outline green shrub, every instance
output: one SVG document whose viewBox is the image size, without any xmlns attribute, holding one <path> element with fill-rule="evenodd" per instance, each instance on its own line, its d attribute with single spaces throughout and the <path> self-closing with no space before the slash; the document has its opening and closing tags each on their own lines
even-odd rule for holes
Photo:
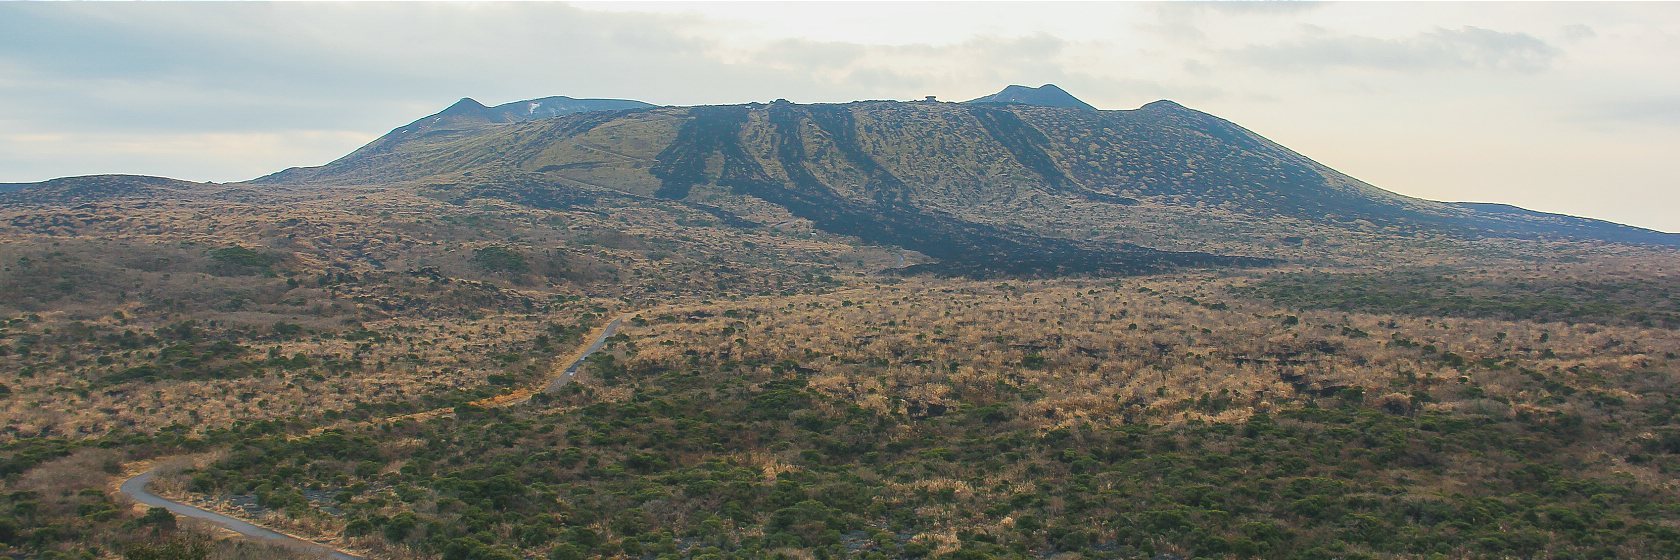
<svg viewBox="0 0 1680 560">
<path fill-rule="evenodd" d="M 271 253 L 263 252 L 240 246 L 233 246 L 211 250 L 209 255 L 213 262 L 212 272 L 219 275 L 236 275 L 266 273 L 271 272 L 271 267 L 279 262 L 279 257 Z"/>
<path fill-rule="evenodd" d="M 530 267 L 524 255 L 511 247 L 495 245 L 473 250 L 472 264 L 485 272 L 492 273 L 525 274 L 530 271 Z"/>
</svg>

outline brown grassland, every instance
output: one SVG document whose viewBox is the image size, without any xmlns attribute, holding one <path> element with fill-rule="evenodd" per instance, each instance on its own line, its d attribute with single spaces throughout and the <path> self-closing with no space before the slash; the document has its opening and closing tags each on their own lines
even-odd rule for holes
<svg viewBox="0 0 1680 560">
<path fill-rule="evenodd" d="M 734 229 L 703 208 L 627 198 L 546 209 L 402 189 L 231 186 L 178 199 L 127 197 L 0 208 L 0 443 L 7 451 L 0 494 L 33 525 L 0 524 L 0 555 L 79 557 L 278 557 L 284 552 L 201 538 L 213 532 L 123 510 L 105 490 L 129 462 L 182 453 L 206 454 L 159 484 L 161 491 L 237 513 L 229 500 L 258 501 L 264 522 L 392 558 L 627 557 L 735 555 L 916 557 L 1168 553 L 1214 557 L 1281 556 L 1284 545 L 1371 557 L 1428 557 L 1429 549 L 1391 553 L 1331 521 L 1281 522 L 1278 535 L 1233 522 L 1223 533 L 1134 534 L 1092 520 L 1133 514 L 1117 505 L 1104 510 L 1059 493 L 1123 466 L 1082 467 L 1090 434 L 1151 434 L 1220 455 L 1242 447 L 1222 439 L 1235 430 L 1317 426 L 1304 418 L 1336 407 L 1362 422 L 1416 427 L 1443 418 L 1544 430 L 1573 425 L 1546 460 L 1640 499 L 1601 498 L 1619 519 L 1651 514 L 1637 544 L 1572 545 L 1579 533 L 1535 515 L 1536 533 L 1564 544 L 1464 544 L 1447 554 L 1646 553 L 1674 529 L 1680 435 L 1671 432 L 1680 363 L 1680 265 L 1673 251 L 1590 243 L 1400 239 L 1274 247 L 1302 265 L 1119 277 L 984 280 L 892 275 L 892 268 L 924 258 L 823 233 L 759 200 L 700 187 L 692 198 L 766 226 Z M 1482 496 L 1522 463 L 1481 451 L 1415 468 L 1378 462 L 1336 476 L 1380 481 L 1408 500 Z M 467 499 L 455 476 L 513 456 L 555 458 L 523 502 Z M 624 327 L 566 391 L 507 408 L 478 406 L 540 385 L 607 320 L 624 315 Z M 680 497 L 664 494 L 698 470 L 725 478 L 734 498 L 703 498 L 720 485 L 691 483 Z M 991 437 L 1016 438 L 984 461 L 952 461 L 945 440 L 985 453 Z M 841 484 L 870 489 L 852 510 L 814 489 Z M 751 415 L 765 393 L 795 411 Z M 761 431 L 763 441 L 718 435 L 718 425 Z M 363 422 L 432 410 L 454 412 L 391 422 Z"/>
</svg>

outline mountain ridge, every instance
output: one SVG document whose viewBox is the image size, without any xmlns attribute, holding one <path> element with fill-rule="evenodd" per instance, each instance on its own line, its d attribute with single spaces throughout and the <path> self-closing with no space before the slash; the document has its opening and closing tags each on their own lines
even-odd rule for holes
<svg viewBox="0 0 1680 560">
<path fill-rule="evenodd" d="M 647 109 L 657 106 L 640 101 L 617 99 L 581 99 L 562 96 L 551 96 L 510 102 L 494 106 L 486 106 L 471 97 L 464 97 L 440 111 L 396 128 L 334 162 L 345 161 L 360 157 L 369 157 L 388 152 L 395 145 L 421 137 L 456 134 L 487 126 L 525 122 L 583 113 L 608 112 Z M 289 180 L 290 176 L 307 173 L 308 167 L 293 167 L 252 180 L 257 183 Z"/>
<path fill-rule="evenodd" d="M 1078 99 L 1055 84 L 1045 84 L 1036 88 L 1019 85 L 1009 85 L 999 92 L 964 102 L 971 104 L 1018 104 L 1091 110 L 1096 111 L 1095 107 Z"/>
<path fill-rule="evenodd" d="M 1101 110 L 1010 102 L 943 103 L 876 101 L 822 104 L 762 103 L 661 108 L 638 102 L 550 97 L 488 106 L 466 97 L 321 167 L 293 168 L 250 181 L 248 185 L 408 185 L 450 200 L 496 198 L 519 204 L 577 206 L 607 197 L 672 201 L 742 227 L 757 227 L 740 206 L 750 200 L 767 202 L 828 232 L 921 252 L 942 261 L 947 272 L 972 275 L 993 271 L 1057 274 L 1068 272 L 1141 272 L 1179 266 L 1259 265 L 1314 256 L 1311 247 L 1345 244 L 1350 235 L 1368 239 L 1570 239 L 1680 247 L 1680 235 L 1597 220 L 1482 203 L 1437 202 L 1400 195 L 1355 179 L 1222 118 L 1163 99 L 1129 110 Z M 27 189 L 0 198 L 17 200 Z"/>
<path fill-rule="evenodd" d="M 310 182 L 412 180 L 469 172 L 534 173 L 560 183 L 606 185 L 648 196 L 681 192 L 650 173 L 684 151 L 660 149 L 687 143 L 679 124 L 724 106 L 747 112 L 745 134 L 755 146 L 728 147 L 759 155 L 733 160 L 768 165 L 777 181 L 790 181 L 785 165 L 770 162 L 776 135 L 813 127 L 815 135 L 800 141 L 822 144 L 817 165 L 851 176 L 834 178 L 852 198 L 887 197 L 951 210 L 980 200 L 1031 197 L 1030 191 L 1092 203 L 1127 206 L 1140 202 L 1187 208 L 1222 207 L 1257 221 L 1287 216 L 1310 223 L 1357 224 L 1368 230 L 1443 231 L 1465 238 L 1558 236 L 1679 246 L 1674 235 L 1596 220 L 1492 211 L 1484 207 L 1428 201 L 1386 191 L 1340 173 L 1227 120 L 1162 99 L 1131 110 L 1092 110 L 1011 103 L 937 103 L 870 101 L 835 104 L 776 103 L 642 109 L 631 113 L 590 113 L 479 127 L 447 138 L 397 138 L 402 154 L 353 154 L 322 167 L 294 169 L 256 182 Z M 771 126 L 770 112 L 796 111 L 797 127 Z M 719 158 L 724 136 L 706 135 L 706 146 L 690 146 Z M 739 170 L 721 169 L 697 183 L 714 183 Z M 894 167 L 940 168 L 948 173 L 892 171 Z M 592 131 L 608 123 L 621 134 L 611 137 Z M 385 146 L 392 138 L 383 138 L 368 147 Z M 890 185 L 898 194 L 872 191 Z M 939 142 L 936 150 L 920 140 Z"/>
</svg>

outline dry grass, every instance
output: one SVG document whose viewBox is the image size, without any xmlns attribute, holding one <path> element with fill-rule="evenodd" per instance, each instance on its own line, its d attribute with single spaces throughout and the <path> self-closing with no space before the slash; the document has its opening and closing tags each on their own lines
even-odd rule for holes
<svg viewBox="0 0 1680 560">
<path fill-rule="evenodd" d="M 819 295 L 652 309 L 639 314 L 647 324 L 628 330 L 636 349 L 629 368 L 682 368 L 691 360 L 732 365 L 750 376 L 805 375 L 813 388 L 880 411 L 914 415 L 964 406 L 982 407 L 1019 392 L 1039 394 L 1013 416 L 1039 429 L 1140 421 L 1240 421 L 1256 410 L 1353 388 L 1400 411 L 1409 411 L 1413 394 L 1435 395 L 1444 401 L 1428 405 L 1502 414 L 1572 412 L 1590 413 L 1536 385 L 1534 374 L 1604 397 L 1639 399 L 1639 395 L 1607 380 L 1654 372 L 1653 382 L 1672 383 L 1680 334 L 1670 330 L 1594 325 L 1290 310 L 1229 294 L 1228 288 L 1250 280 L 1204 274 L 1114 281 L 962 282 L 915 280 Z"/>
<path fill-rule="evenodd" d="M 742 234 L 667 207 L 632 203 L 586 210 L 539 210 L 495 201 L 445 202 L 398 189 L 346 188 L 327 191 L 277 186 L 255 194 L 242 186 L 164 200 L 109 198 L 72 207 L 15 205 L 0 209 L 0 334 L 0 369 L 19 373 L 3 381 L 0 440 L 40 436 L 96 436 L 116 430 L 150 433 L 174 424 L 196 431 L 240 421 L 281 420 L 317 425 L 373 405 L 429 408 L 433 400 L 504 393 L 498 388 L 541 377 L 556 353 L 572 350 L 549 327 L 586 325 L 610 308 L 642 304 L 650 298 L 695 298 L 820 289 L 819 274 L 846 277 L 894 258 L 885 250 L 856 248 L 808 231 L 769 229 Z M 182 324 L 194 325 L 198 350 L 216 340 L 237 344 L 243 353 L 202 363 L 208 369 L 295 358 L 310 365 L 260 366 L 228 376 L 185 370 L 160 357 L 181 341 L 168 333 Z M 522 270 L 491 270 L 474 261 L 475 249 L 506 246 L 526 262 Z M 271 260 L 260 266 L 234 266 L 215 257 L 217 249 L 240 246 Z M 154 381 L 121 379 L 124 372 L 147 364 L 159 369 Z M 532 342 L 542 335 L 552 339 L 546 348 Z"/>
</svg>

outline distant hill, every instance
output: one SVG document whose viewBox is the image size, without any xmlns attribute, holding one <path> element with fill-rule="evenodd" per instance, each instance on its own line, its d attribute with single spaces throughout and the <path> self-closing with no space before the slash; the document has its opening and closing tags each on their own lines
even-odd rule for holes
<svg viewBox="0 0 1680 560">
<path fill-rule="evenodd" d="M 1078 99 L 1054 84 L 1046 84 L 1036 88 L 1017 85 L 1011 85 L 996 93 L 969 101 L 965 103 L 984 104 L 1017 104 L 1050 107 L 1073 108 L 1089 110 L 1096 110 L 1094 107 Z"/>
<path fill-rule="evenodd" d="M 413 124 L 424 124 L 446 121 L 458 123 L 505 123 L 520 122 L 587 112 L 652 108 L 654 105 L 639 101 L 612 99 L 578 99 L 562 96 L 553 96 L 542 98 L 518 101 L 487 107 L 471 98 L 463 98 L 443 111 Z"/>
<path fill-rule="evenodd" d="M 73 204 L 120 197 L 146 197 L 171 196 L 190 191 L 201 184 L 162 177 L 135 175 L 92 175 L 86 176 L 58 178 L 36 183 L 16 183 L 0 184 L 0 204 Z"/>
</svg>

